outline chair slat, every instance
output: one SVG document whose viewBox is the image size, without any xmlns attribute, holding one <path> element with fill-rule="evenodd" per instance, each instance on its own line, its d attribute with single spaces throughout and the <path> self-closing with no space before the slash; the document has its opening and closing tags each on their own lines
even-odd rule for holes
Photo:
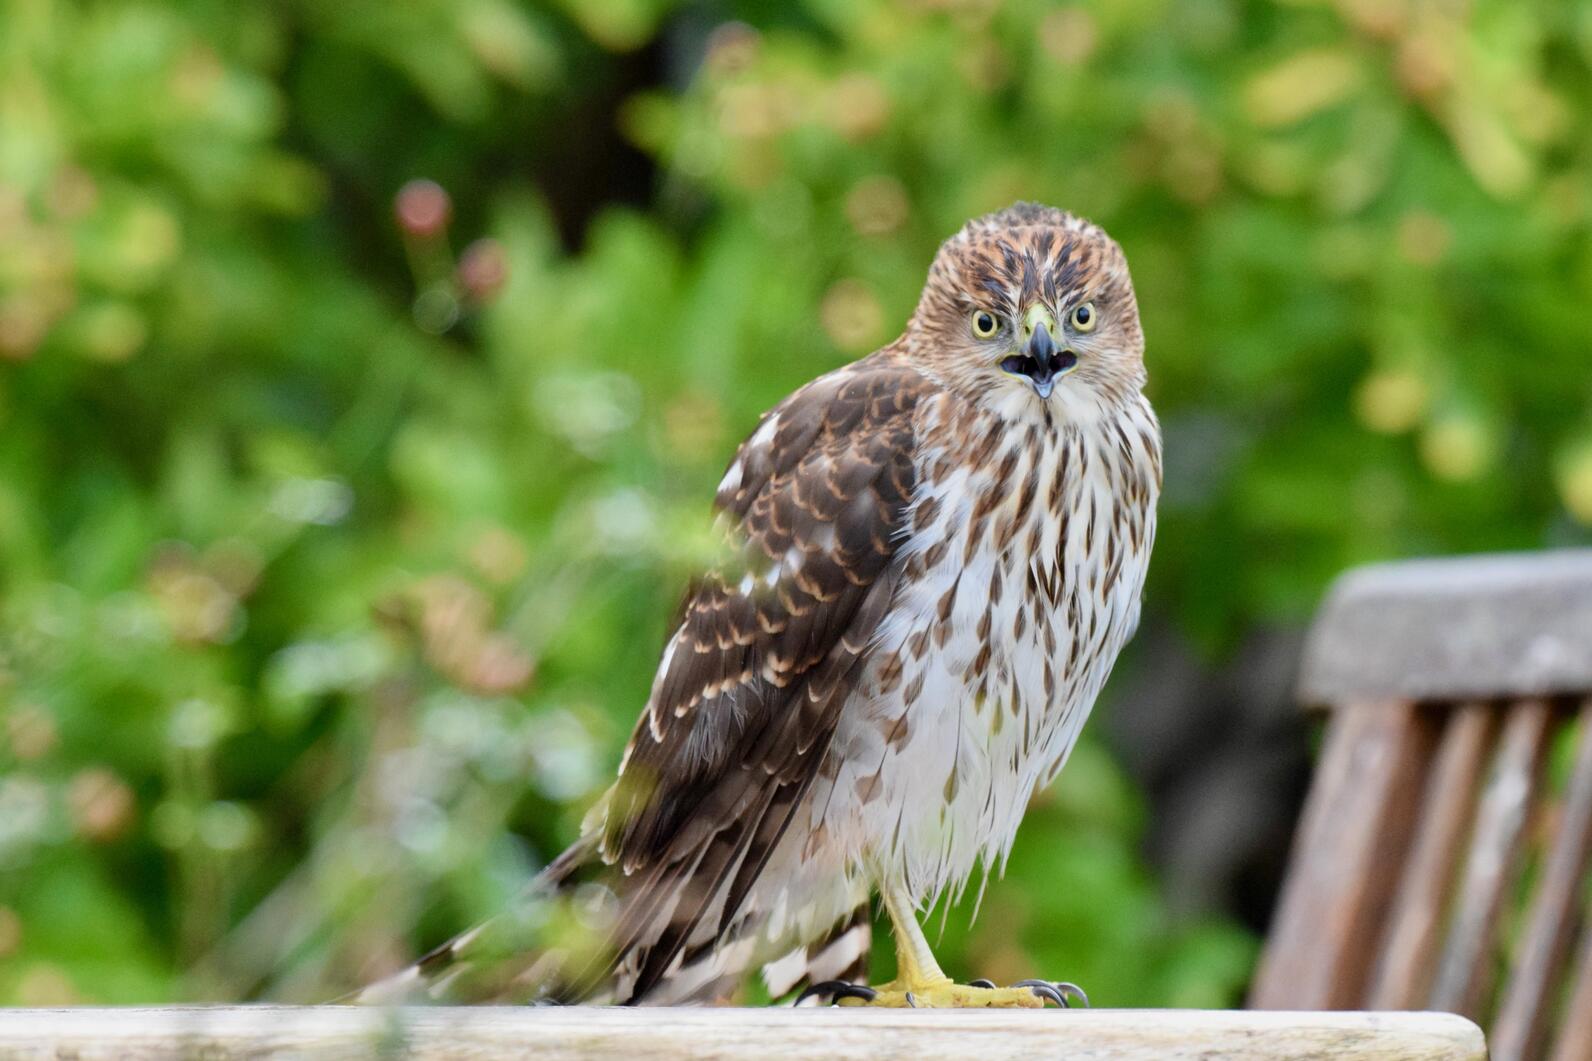
<svg viewBox="0 0 1592 1061">
<path fill-rule="evenodd" d="M 1498 711 L 1490 704 L 1469 703 L 1455 709 L 1445 729 L 1422 798 L 1417 834 L 1399 886 L 1367 1005 L 1375 1010 L 1403 1010 L 1420 1008 L 1429 993 L 1436 968 L 1442 920 L 1454 883 L 1458 864 L 1473 819 L 1486 756 L 1496 737 Z"/>
<path fill-rule="evenodd" d="M 1583 1061 L 1592 1056 L 1592 931 L 1583 932 L 1574 983 L 1568 999 L 1564 1018 L 1552 1056 L 1552 1061 Z"/>
<path fill-rule="evenodd" d="M 1592 698 L 1581 706 L 1577 754 L 1561 819 L 1530 913 L 1527 926 L 1492 1035 L 1492 1057 L 1497 1061 L 1515 1061 L 1536 1056 L 1546 1036 L 1546 1026 L 1556 980 L 1568 955 L 1589 854 L 1592 850 Z M 1582 1056 L 1592 1057 L 1592 1048 Z"/>
<path fill-rule="evenodd" d="M 1492 946 L 1505 896 L 1513 880 L 1546 745 L 1551 715 L 1549 705 L 1543 700 L 1523 700 L 1509 704 L 1494 768 L 1483 793 L 1448 938 L 1439 965 L 1428 1008 L 1476 1017 L 1490 984 Z"/>
<path fill-rule="evenodd" d="M 1396 869 L 1411 831 L 1425 769 L 1435 737 L 1434 718 L 1408 701 L 1353 703 L 1334 712 L 1317 776 L 1295 841 L 1290 870 L 1249 1002 L 1252 1009 L 1354 1009 L 1361 1000 L 1383 914 L 1396 879 Z"/>
</svg>

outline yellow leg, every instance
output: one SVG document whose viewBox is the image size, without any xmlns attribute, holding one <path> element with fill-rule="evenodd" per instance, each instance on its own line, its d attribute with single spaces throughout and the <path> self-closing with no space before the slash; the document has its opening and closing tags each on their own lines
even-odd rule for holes
<svg viewBox="0 0 1592 1061">
<path fill-rule="evenodd" d="M 841 998 L 837 1004 L 891 1007 L 948 1008 L 1043 1008 L 1044 1000 L 1029 987 L 998 988 L 955 984 L 940 968 L 918 923 L 912 901 L 897 887 L 887 885 L 882 890 L 883 903 L 890 920 L 898 957 L 897 977 L 876 989 L 873 999 Z"/>
<path fill-rule="evenodd" d="M 914 905 L 898 888 L 886 886 L 882 891 L 882 900 L 891 924 L 897 952 L 898 970 L 895 982 L 907 989 L 918 989 L 952 982 L 939 966 L 917 919 Z"/>
</svg>

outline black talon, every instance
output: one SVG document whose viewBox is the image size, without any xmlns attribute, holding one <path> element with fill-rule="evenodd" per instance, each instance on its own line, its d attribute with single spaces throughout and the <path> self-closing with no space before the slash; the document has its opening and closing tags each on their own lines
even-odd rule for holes
<svg viewBox="0 0 1592 1061">
<path fill-rule="evenodd" d="M 905 997 L 906 1005 L 910 1008 L 917 1008 L 916 1001 L 913 992 L 906 992 Z"/>
<path fill-rule="evenodd" d="M 1090 1002 L 1084 991 L 1076 984 L 1069 982 L 1057 982 L 1053 985 L 1064 996 L 1074 996 L 1081 1004 L 1083 1008 L 1090 1008 Z"/>
<path fill-rule="evenodd" d="M 983 978 L 971 980 L 967 986 L 988 989 L 996 989 L 996 985 L 993 981 Z"/>
<path fill-rule="evenodd" d="M 1054 1002 L 1058 1007 L 1067 1008 L 1067 1002 L 1059 990 L 1051 982 L 1034 979 L 1018 981 L 1013 987 L 1028 987 L 1037 997 Z"/>
<path fill-rule="evenodd" d="M 1068 982 L 1051 982 L 1035 979 L 1029 979 L 1015 983 L 1013 987 L 1029 987 L 1036 995 L 1054 1002 L 1061 1008 L 1072 1008 L 1068 997 L 1076 997 L 1084 1008 L 1089 1008 L 1089 1002 L 1086 994 L 1075 984 Z"/>
<path fill-rule="evenodd" d="M 812 984 L 802 991 L 792 1003 L 793 1007 L 798 1006 L 810 996 L 828 996 L 831 1005 L 843 998 L 857 998 L 866 1001 L 871 1001 L 877 997 L 877 992 L 869 987 L 838 980 L 832 980 Z"/>
</svg>

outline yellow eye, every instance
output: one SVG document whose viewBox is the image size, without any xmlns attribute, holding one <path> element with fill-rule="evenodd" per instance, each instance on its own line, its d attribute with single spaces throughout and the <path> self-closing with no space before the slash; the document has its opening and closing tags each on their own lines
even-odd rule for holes
<svg viewBox="0 0 1592 1061">
<path fill-rule="evenodd" d="M 985 310 L 976 310 L 971 316 L 971 326 L 974 336 L 981 339 L 987 339 L 993 337 L 999 329 L 1000 323 L 996 316 Z"/>
<path fill-rule="evenodd" d="M 1070 315 L 1070 324 L 1075 331 L 1082 333 L 1092 332 L 1097 325 L 1098 315 L 1091 302 L 1084 302 L 1073 308 Z"/>
</svg>

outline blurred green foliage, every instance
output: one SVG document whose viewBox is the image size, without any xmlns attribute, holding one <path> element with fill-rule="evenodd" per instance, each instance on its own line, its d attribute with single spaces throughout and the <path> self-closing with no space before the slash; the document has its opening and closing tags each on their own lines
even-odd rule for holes
<svg viewBox="0 0 1592 1061">
<path fill-rule="evenodd" d="M 936 243 L 969 216 L 1026 197 L 1070 207 L 1111 229 L 1135 266 L 1169 468 L 1149 604 L 1217 654 L 1255 623 L 1300 620 L 1336 569 L 1377 556 L 1582 542 L 1592 521 L 1592 4 L 1539 0 L 1151 0 L 1059 6 L 1028 0 L 811 0 L 791 5 L 623 0 L 344 0 L 338 4 L 10 0 L 0 13 L 0 1003 L 331 996 L 487 914 L 576 832 L 581 810 L 606 780 L 649 681 L 671 603 L 702 552 L 706 501 L 735 444 L 761 411 L 803 380 L 892 338 L 910 310 Z M 1238 998 L 1255 942 L 1223 920 L 1175 920 L 1136 855 L 1142 804 L 1100 745 L 1087 739 L 1054 791 L 1043 797 L 971 930 L 966 906 L 947 917 L 948 964 L 963 976 L 1067 975 L 1110 1004 L 1224 1005 Z M 571 252 L 549 198 L 591 176 L 584 146 L 618 124 L 649 203 L 602 210 Z M 636 86 L 624 74 L 642 53 L 667 75 Z M 402 226 L 392 197 L 417 176 L 448 188 L 411 187 Z"/>
</svg>

